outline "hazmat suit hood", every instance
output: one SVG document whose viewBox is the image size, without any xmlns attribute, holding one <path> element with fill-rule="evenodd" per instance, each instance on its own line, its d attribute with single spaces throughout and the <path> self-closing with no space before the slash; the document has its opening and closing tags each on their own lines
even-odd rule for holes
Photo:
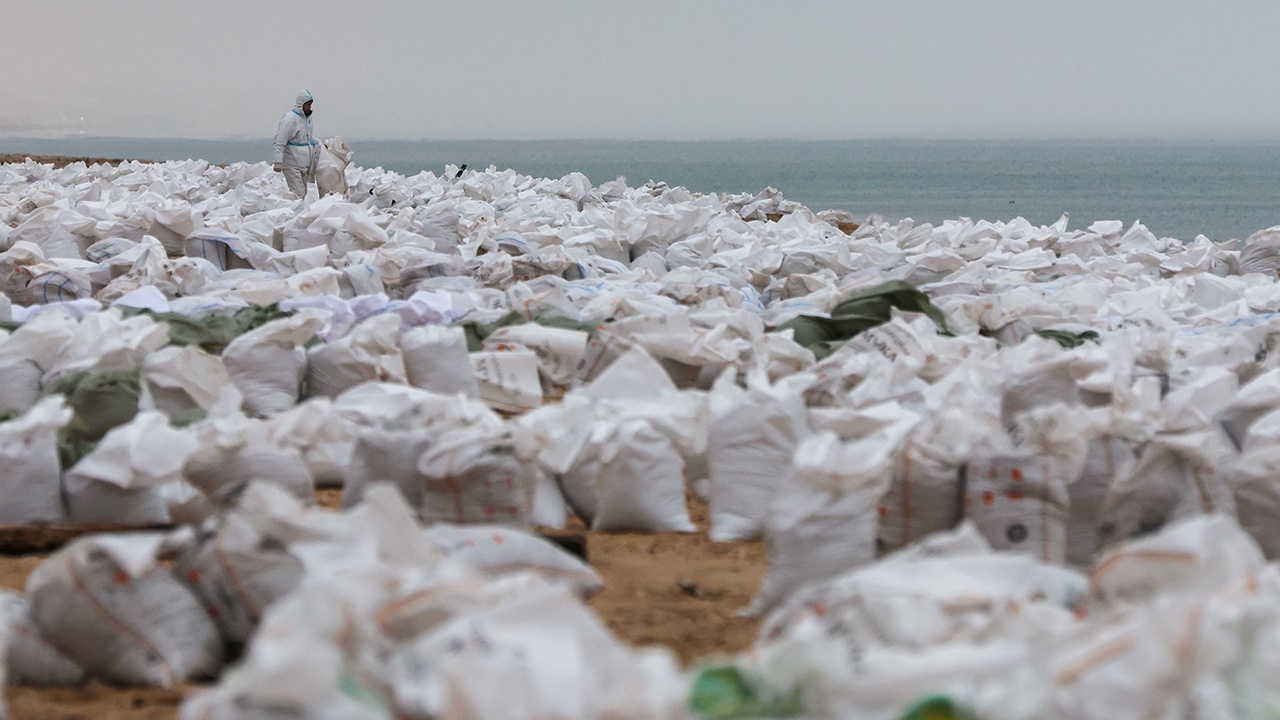
<svg viewBox="0 0 1280 720">
<path fill-rule="evenodd" d="M 283 170 L 296 170 L 314 173 L 318 145 L 315 141 L 310 113 L 302 109 L 305 104 L 313 101 L 312 92 L 304 89 L 296 95 L 294 107 L 284 113 L 279 123 L 273 143 L 273 162 L 281 165 Z M 302 195 L 298 190 L 294 190 L 295 194 Z"/>
<path fill-rule="evenodd" d="M 298 93 L 295 99 L 294 111 L 298 112 L 299 114 L 303 114 L 303 106 L 306 102 L 310 102 L 314 100 L 312 93 L 308 90 L 304 89 Z"/>
</svg>

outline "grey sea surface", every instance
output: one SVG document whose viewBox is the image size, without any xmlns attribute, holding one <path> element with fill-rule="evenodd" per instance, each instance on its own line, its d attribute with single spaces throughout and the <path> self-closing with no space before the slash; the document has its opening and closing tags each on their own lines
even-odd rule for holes
<svg viewBox="0 0 1280 720">
<path fill-rule="evenodd" d="M 860 219 L 875 214 L 893 222 L 905 218 L 936 224 L 959 217 L 1000 222 L 1022 216 L 1036 225 L 1050 224 L 1069 211 L 1069 228 L 1083 228 L 1098 220 L 1121 220 L 1127 227 L 1139 221 L 1159 236 L 1190 240 L 1202 234 L 1215 241 L 1246 238 L 1255 231 L 1280 224 L 1280 142 L 1042 140 L 887 140 L 819 141 L 742 140 L 694 142 L 587 140 L 508 141 L 405 141 L 348 139 L 360 167 L 379 167 L 408 176 L 427 170 L 440 175 L 449 164 L 512 169 L 527 175 L 553 178 L 580 171 L 597 185 L 624 176 L 633 187 L 653 180 L 703 193 L 756 193 L 769 186 L 816 211 L 832 209 L 848 210 Z M 72 137 L 67 139 L 0 138 L 0 152 L 169 160 L 196 158 L 218 163 L 269 161 L 270 137 L 251 141 Z"/>
</svg>

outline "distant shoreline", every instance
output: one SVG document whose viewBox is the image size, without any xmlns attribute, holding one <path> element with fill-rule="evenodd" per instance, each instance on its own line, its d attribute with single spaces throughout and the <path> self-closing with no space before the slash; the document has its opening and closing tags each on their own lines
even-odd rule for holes
<svg viewBox="0 0 1280 720">
<path fill-rule="evenodd" d="M 36 155 L 17 153 L 0 153 L 0 164 L 19 163 L 25 162 L 28 158 L 42 164 L 51 164 L 56 168 L 61 168 L 77 162 L 83 162 L 88 165 L 99 164 L 117 165 L 121 163 L 133 161 L 142 162 L 152 162 L 148 160 L 136 159 L 106 158 L 50 155 Z"/>
</svg>

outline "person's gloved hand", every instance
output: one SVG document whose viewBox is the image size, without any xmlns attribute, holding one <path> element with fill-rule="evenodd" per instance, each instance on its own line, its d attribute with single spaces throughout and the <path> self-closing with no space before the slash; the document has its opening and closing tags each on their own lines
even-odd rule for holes
<svg viewBox="0 0 1280 720">
<path fill-rule="evenodd" d="M 273 166 L 273 171 L 278 172 L 282 172 L 282 164 L 280 163 L 274 163 Z"/>
</svg>

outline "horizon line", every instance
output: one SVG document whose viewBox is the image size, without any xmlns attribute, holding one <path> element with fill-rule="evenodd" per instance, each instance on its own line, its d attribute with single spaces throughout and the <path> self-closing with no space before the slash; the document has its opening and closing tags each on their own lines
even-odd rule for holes
<svg viewBox="0 0 1280 720">
<path fill-rule="evenodd" d="M 1201 135 L 1197 134 L 1140 136 L 1123 134 L 1111 135 L 1098 134 L 1005 136 L 883 135 L 852 137 L 811 137 L 743 136 L 711 138 L 619 137 L 602 136 L 519 138 L 485 137 L 458 138 L 438 137 L 399 137 L 347 135 L 333 135 L 363 142 L 460 143 L 489 142 L 514 143 L 580 142 L 697 144 L 757 142 L 802 143 L 876 142 L 967 142 L 990 143 L 1048 142 L 1162 143 L 1280 143 L 1280 133 L 1270 134 Z M 271 138 L 266 136 L 228 136 L 209 138 L 173 136 L 110 135 L 84 135 L 76 134 L 53 136 L 25 135 L 11 135 L 0 133 L 0 142 L 25 141 L 39 142 L 98 141 L 262 142 L 270 144 Z"/>
</svg>

